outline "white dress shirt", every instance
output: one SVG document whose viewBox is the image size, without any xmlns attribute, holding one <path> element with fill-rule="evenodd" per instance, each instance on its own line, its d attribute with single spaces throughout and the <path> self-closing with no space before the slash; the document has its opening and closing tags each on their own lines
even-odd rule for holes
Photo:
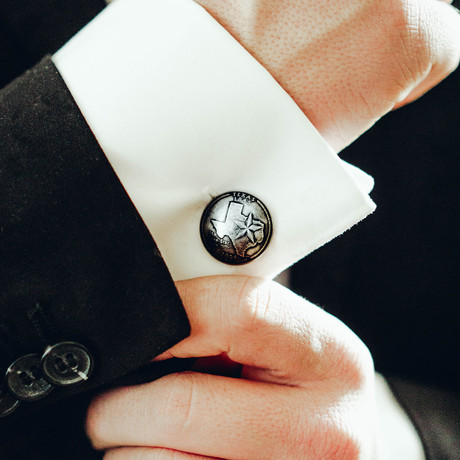
<svg viewBox="0 0 460 460">
<path fill-rule="evenodd" d="M 202 8 L 190 0 L 116 0 L 52 57 L 92 131 L 154 239 L 174 280 L 214 274 L 245 274 L 271 278 L 309 253 L 351 227 L 374 210 L 376 206 L 368 196 L 373 184 L 372 177 L 340 160 L 289 96 L 265 69 Z M 214 259 L 205 249 L 200 238 L 200 220 L 206 205 L 217 195 L 232 191 L 247 192 L 262 200 L 273 219 L 273 236 L 265 252 L 257 259 L 245 265 L 228 265 Z M 404 442 L 418 446 L 419 441 L 408 420 L 402 420 L 413 430 Z M 387 391 L 380 391 L 380 401 L 390 401 Z M 417 460 L 423 458 L 423 456 L 390 457 Z"/>
<path fill-rule="evenodd" d="M 341 161 L 322 138 L 294 102 L 265 69 L 202 8 L 190 0 L 120 0 L 113 3 L 54 56 L 54 61 L 98 141 L 155 240 L 174 280 L 214 274 L 246 274 L 271 278 L 307 254 L 346 230 L 374 210 L 374 205 L 368 195 L 373 182 L 369 177 Z M 265 252 L 257 259 L 244 266 L 230 266 L 216 260 L 204 249 L 199 232 L 200 220 L 204 209 L 214 196 L 231 191 L 247 192 L 257 197 L 267 206 L 273 221 L 273 236 Z"/>
</svg>

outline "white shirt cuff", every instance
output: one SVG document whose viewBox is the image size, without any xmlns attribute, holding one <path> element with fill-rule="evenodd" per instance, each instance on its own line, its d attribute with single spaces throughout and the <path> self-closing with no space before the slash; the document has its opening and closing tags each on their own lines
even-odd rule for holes
<svg viewBox="0 0 460 460">
<path fill-rule="evenodd" d="M 375 388 L 380 437 L 379 460 L 425 460 L 424 448 L 420 439 L 411 421 L 394 396 L 386 381 L 380 374 L 376 374 L 375 384 Z"/>
<path fill-rule="evenodd" d="M 350 227 L 373 211 L 375 206 L 368 196 L 373 183 L 370 177 L 339 159 L 292 100 L 267 71 L 202 8 L 190 0 L 116 0 L 52 57 L 91 129 L 149 230 L 175 280 L 214 274 L 245 274 L 270 278 Z M 214 259 L 205 249 L 200 238 L 200 220 L 204 209 L 214 196 L 231 191 L 248 192 L 261 200 L 272 215 L 273 235 L 265 252 L 257 259 L 245 265 L 228 265 Z"/>
</svg>

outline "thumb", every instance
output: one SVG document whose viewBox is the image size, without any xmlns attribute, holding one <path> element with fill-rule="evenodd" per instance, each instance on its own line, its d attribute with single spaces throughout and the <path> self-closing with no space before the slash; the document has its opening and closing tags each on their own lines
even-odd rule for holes
<svg viewBox="0 0 460 460">
<path fill-rule="evenodd" d="M 337 319 L 276 283 L 257 278 L 237 276 L 215 276 L 192 279 L 176 283 L 191 325 L 191 335 L 155 359 L 215 356 L 225 353 L 231 360 L 252 368 L 251 378 L 286 384 L 327 377 L 340 364 L 345 366 L 348 359 L 343 358 L 348 355 L 353 361 L 355 349 L 361 350 L 361 346 L 356 347 L 357 337 Z"/>
</svg>

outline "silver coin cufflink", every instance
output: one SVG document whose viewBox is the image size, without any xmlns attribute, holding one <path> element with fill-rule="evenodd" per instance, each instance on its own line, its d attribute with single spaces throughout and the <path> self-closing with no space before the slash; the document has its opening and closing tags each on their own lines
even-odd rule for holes
<svg viewBox="0 0 460 460">
<path fill-rule="evenodd" d="M 221 195 L 212 200 L 206 208 L 202 216 L 200 228 L 202 241 L 208 252 L 216 259 L 226 264 L 237 265 L 245 264 L 260 256 L 264 251 L 269 243 L 272 233 L 272 221 L 267 208 L 259 199 L 249 193 L 241 192 L 229 192 Z"/>
</svg>

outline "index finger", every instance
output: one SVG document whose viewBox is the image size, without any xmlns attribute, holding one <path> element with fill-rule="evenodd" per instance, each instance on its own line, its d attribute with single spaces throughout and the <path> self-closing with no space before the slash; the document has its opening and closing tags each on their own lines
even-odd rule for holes
<svg viewBox="0 0 460 460">
<path fill-rule="evenodd" d="M 273 382 L 298 384 L 304 380 L 321 379 L 346 372 L 354 372 L 366 374 L 372 362 L 369 352 L 356 335 L 336 318 L 285 288 L 276 283 L 257 278 L 237 276 L 212 276 L 177 282 L 176 286 L 181 297 L 191 325 L 191 335 L 156 359 L 214 356 L 226 353 L 231 360 L 252 368 L 251 377 Z"/>
</svg>

